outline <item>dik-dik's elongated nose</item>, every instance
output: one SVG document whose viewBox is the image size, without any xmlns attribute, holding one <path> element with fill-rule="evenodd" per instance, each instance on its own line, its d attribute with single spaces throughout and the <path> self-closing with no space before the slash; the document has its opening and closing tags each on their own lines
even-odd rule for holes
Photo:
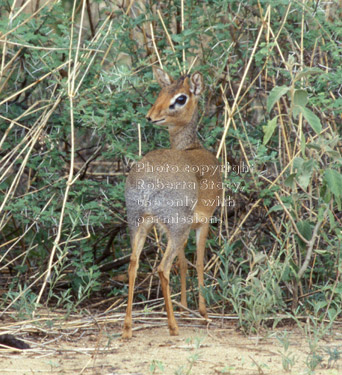
<svg viewBox="0 0 342 375">
<path fill-rule="evenodd" d="M 160 107 L 156 102 L 150 109 L 147 114 L 146 117 L 147 120 L 155 124 L 161 124 L 165 122 L 165 117 L 163 114 L 163 109 L 164 108 Z"/>
<path fill-rule="evenodd" d="M 151 117 L 151 112 L 153 108 L 152 106 L 146 115 L 146 119 L 150 122 L 152 122 L 153 121 Z"/>
</svg>

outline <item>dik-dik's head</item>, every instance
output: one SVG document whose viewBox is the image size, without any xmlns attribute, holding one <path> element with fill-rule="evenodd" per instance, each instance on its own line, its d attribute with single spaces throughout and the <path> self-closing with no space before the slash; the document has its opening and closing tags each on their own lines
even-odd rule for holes
<svg viewBox="0 0 342 375">
<path fill-rule="evenodd" d="M 185 126 L 190 122 L 194 113 L 197 109 L 197 105 L 200 94 L 203 92 L 204 87 L 202 74 L 198 72 L 193 73 L 191 76 L 184 76 L 176 81 L 167 73 L 162 70 L 162 69 L 154 67 L 153 69 L 154 75 L 157 81 L 162 88 L 154 104 L 147 114 L 146 118 L 154 124 L 163 125 L 169 125 L 172 127 Z"/>
</svg>

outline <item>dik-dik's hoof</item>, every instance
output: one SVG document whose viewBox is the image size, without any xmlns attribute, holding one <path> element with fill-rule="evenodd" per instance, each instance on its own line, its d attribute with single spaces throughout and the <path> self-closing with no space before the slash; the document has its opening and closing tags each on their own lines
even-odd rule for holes
<svg viewBox="0 0 342 375">
<path fill-rule="evenodd" d="M 206 309 L 205 308 L 203 309 L 199 309 L 199 311 L 200 315 L 204 318 L 200 323 L 204 325 L 206 325 L 207 324 L 209 319 L 208 316 Z"/>
<path fill-rule="evenodd" d="M 203 309 L 203 307 L 201 308 L 200 306 L 199 311 L 200 315 L 207 320 L 208 320 L 208 316 L 207 311 L 205 307 Z"/>
<path fill-rule="evenodd" d="M 129 328 L 124 327 L 122 334 L 122 339 L 123 339 L 127 340 L 132 338 L 132 330 L 133 329 Z"/>
<path fill-rule="evenodd" d="M 177 326 L 175 327 L 169 327 L 169 331 L 171 336 L 177 336 L 179 335 L 179 331 Z"/>
</svg>

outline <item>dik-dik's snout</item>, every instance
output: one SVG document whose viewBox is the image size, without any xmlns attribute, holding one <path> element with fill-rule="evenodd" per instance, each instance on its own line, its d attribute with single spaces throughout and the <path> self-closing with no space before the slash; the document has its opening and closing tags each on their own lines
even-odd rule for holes
<svg viewBox="0 0 342 375">
<path fill-rule="evenodd" d="M 153 108 L 153 106 L 152 106 L 147 113 L 145 118 L 146 118 L 147 121 L 152 122 L 153 122 L 152 118 L 151 117 L 151 112 Z"/>
<path fill-rule="evenodd" d="M 148 121 L 154 124 L 161 124 L 165 122 L 165 118 L 162 114 L 160 110 L 154 105 L 148 112 L 146 116 L 147 121 Z"/>
</svg>

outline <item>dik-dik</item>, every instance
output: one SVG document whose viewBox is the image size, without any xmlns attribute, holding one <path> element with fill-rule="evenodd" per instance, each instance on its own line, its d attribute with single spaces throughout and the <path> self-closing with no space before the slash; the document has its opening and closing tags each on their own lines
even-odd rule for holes
<svg viewBox="0 0 342 375">
<path fill-rule="evenodd" d="M 146 119 L 156 125 L 165 126 L 169 132 L 171 148 L 151 151 L 132 167 L 126 182 L 125 195 L 132 250 L 129 268 L 129 290 L 127 307 L 123 330 L 123 338 L 132 338 L 132 307 L 135 281 L 140 256 L 147 234 L 155 224 L 165 232 L 167 237 L 167 246 L 158 269 L 167 312 L 170 335 L 178 335 L 178 328 L 174 315 L 171 299 L 169 283 L 170 269 L 174 260 L 178 255 L 181 277 L 181 304 L 186 307 L 186 277 L 187 265 L 184 250 L 191 229 L 196 229 L 197 256 L 196 267 L 198 275 L 199 293 L 199 312 L 203 317 L 207 317 L 205 301 L 200 289 L 204 286 L 203 265 L 205 246 L 211 217 L 221 198 L 221 176 L 218 162 L 214 155 L 200 145 L 196 132 L 198 115 L 198 100 L 204 88 L 202 73 L 196 72 L 189 76 L 183 76 L 176 80 L 159 68 L 153 68 L 154 76 L 162 88 L 154 104 L 147 114 Z"/>
</svg>

